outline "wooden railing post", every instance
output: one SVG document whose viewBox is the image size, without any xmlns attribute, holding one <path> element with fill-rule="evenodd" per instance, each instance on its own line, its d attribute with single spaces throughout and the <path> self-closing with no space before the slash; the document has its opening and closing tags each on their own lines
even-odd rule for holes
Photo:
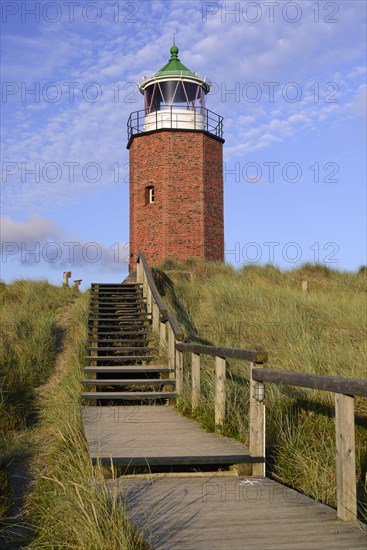
<svg viewBox="0 0 367 550">
<path fill-rule="evenodd" d="M 259 395 L 256 396 L 257 393 L 262 394 L 263 387 L 255 385 L 260 383 L 253 380 L 252 373 L 254 369 L 262 368 L 264 364 L 251 362 L 250 369 L 250 400 L 249 423 L 249 451 L 251 456 L 264 458 L 262 463 L 254 463 L 252 466 L 252 476 L 265 477 L 265 405 L 263 401 L 259 399 Z"/>
<path fill-rule="evenodd" d="M 200 355 L 195 353 L 191 353 L 191 359 L 192 381 L 192 396 L 191 400 L 192 404 L 192 408 L 193 410 L 199 405 L 200 401 L 201 387 L 200 364 Z"/>
<path fill-rule="evenodd" d="M 167 322 L 168 338 L 168 367 L 173 370 L 169 374 L 169 378 L 175 378 L 176 373 L 175 348 L 175 336 L 172 328 L 169 322 Z M 169 399 L 167 404 L 174 405 L 175 403 L 175 399 Z"/>
<path fill-rule="evenodd" d="M 152 307 L 152 321 L 153 329 L 155 332 L 159 332 L 160 326 L 159 316 L 160 314 L 158 306 L 153 298 Z"/>
<path fill-rule="evenodd" d="M 169 368 L 174 370 L 175 372 L 175 337 L 171 326 L 169 322 L 167 322 L 168 328 L 168 364 Z"/>
<path fill-rule="evenodd" d="M 166 336 L 167 331 L 166 326 L 166 322 L 164 322 L 160 321 L 160 330 L 159 328 L 160 334 L 160 345 L 162 346 L 166 346 L 167 342 L 167 334 Z"/>
<path fill-rule="evenodd" d="M 153 302 L 152 298 L 152 294 L 148 281 L 146 281 L 146 285 L 147 307 L 147 313 L 150 314 L 148 313 L 152 314 L 152 302 Z"/>
<path fill-rule="evenodd" d="M 354 397 L 347 395 L 336 393 L 335 398 L 336 447 L 336 469 L 337 491 L 337 516 L 341 519 L 347 521 L 352 521 L 356 519 L 357 515 L 356 481 L 355 458 L 355 432 L 354 409 Z"/>
<path fill-rule="evenodd" d="M 183 386 L 183 352 L 176 350 L 176 391 L 177 395 L 181 395 L 182 394 Z"/>
<path fill-rule="evenodd" d="M 215 426 L 222 425 L 225 417 L 225 397 L 226 365 L 226 359 L 221 357 L 216 356 L 215 359 Z"/>
<path fill-rule="evenodd" d="M 137 283 L 142 283 L 143 281 L 143 276 L 142 274 L 143 268 L 140 262 L 140 260 L 139 258 L 136 265 L 137 275 Z"/>
</svg>

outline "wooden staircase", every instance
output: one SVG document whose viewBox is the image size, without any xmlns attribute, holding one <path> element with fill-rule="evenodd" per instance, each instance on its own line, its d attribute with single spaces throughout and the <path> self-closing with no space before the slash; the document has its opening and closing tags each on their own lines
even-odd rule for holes
<svg viewBox="0 0 367 550">
<path fill-rule="evenodd" d="M 142 285 L 137 283 L 105 284 L 91 284 L 90 310 L 88 322 L 89 342 L 86 359 L 88 366 L 83 370 L 89 377 L 82 382 L 88 390 L 81 394 L 85 400 L 93 400 L 97 405 L 108 404 L 122 405 L 127 404 L 143 405 L 148 403 L 155 404 L 164 404 L 176 397 L 174 371 L 165 365 L 155 364 L 159 359 L 159 348 L 154 347 L 155 339 L 152 332 L 151 316 L 147 311 L 146 301 L 143 296 Z"/>
</svg>

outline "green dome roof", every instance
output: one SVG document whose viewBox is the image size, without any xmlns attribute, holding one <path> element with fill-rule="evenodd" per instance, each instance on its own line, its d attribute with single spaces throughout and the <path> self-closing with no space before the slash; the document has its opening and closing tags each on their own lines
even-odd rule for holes
<svg viewBox="0 0 367 550">
<path fill-rule="evenodd" d="M 170 75 L 174 76 L 176 74 L 184 74 L 190 76 L 197 76 L 195 72 L 190 71 L 178 58 L 178 54 L 179 50 L 175 44 L 170 49 L 171 56 L 170 60 L 153 76 L 159 76 Z"/>
</svg>

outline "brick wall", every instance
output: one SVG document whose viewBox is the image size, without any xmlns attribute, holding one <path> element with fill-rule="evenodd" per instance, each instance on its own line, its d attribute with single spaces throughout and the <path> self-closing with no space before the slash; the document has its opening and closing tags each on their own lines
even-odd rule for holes
<svg viewBox="0 0 367 550">
<path fill-rule="evenodd" d="M 223 178 L 222 141 L 201 132 L 191 132 L 164 130 L 135 136 L 130 145 L 130 269 L 134 268 L 137 254 L 141 251 L 145 252 L 148 262 L 152 264 L 169 257 L 183 259 L 194 256 L 209 260 L 224 261 L 223 194 Z M 149 186 L 154 186 L 155 199 L 153 203 L 146 203 L 146 194 L 145 189 Z"/>
</svg>

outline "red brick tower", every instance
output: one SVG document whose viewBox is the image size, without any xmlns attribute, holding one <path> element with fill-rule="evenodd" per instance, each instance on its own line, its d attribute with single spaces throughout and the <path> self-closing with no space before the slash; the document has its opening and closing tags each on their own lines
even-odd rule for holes
<svg viewBox="0 0 367 550">
<path fill-rule="evenodd" d="M 209 83 L 185 67 L 178 58 L 178 48 L 174 45 L 170 50 L 171 58 L 162 69 L 140 84 L 140 91 L 144 95 L 145 109 L 131 114 L 128 123 L 128 147 L 130 154 L 130 270 L 135 268 L 137 253 L 144 252 L 150 265 L 166 258 L 184 259 L 193 256 L 208 260 L 224 261 L 223 187 L 222 117 L 205 108 L 205 96 L 210 90 Z"/>
</svg>

